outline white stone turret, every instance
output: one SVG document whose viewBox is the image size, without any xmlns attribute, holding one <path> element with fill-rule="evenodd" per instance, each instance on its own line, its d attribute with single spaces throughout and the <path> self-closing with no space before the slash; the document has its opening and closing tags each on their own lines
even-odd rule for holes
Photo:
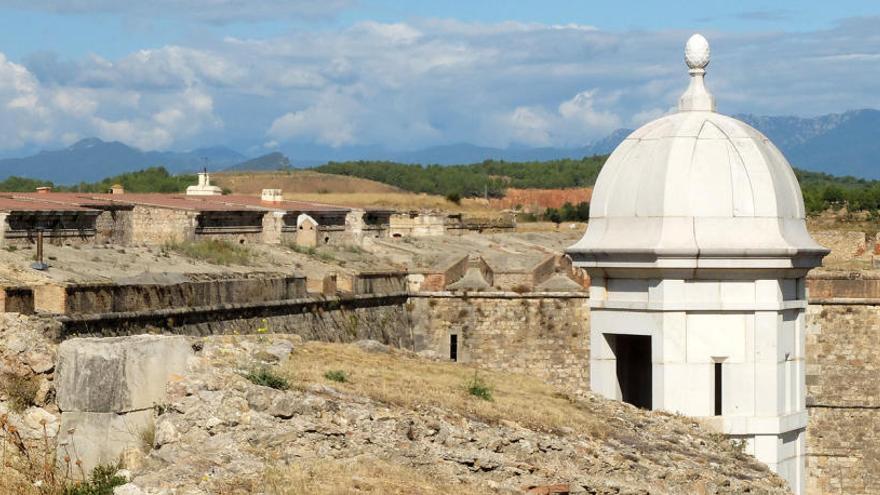
<svg viewBox="0 0 880 495">
<path fill-rule="evenodd" d="M 203 196 L 208 195 L 222 195 L 222 189 L 217 186 L 212 186 L 210 183 L 210 178 L 207 170 L 198 173 L 198 185 L 191 186 L 187 187 L 186 194 L 191 195 Z"/>
<path fill-rule="evenodd" d="M 632 133 L 612 153 L 600 173 L 593 192 L 588 228 L 584 237 L 567 251 L 576 266 L 585 268 L 591 276 L 591 388 L 597 393 L 651 409 L 662 409 L 704 418 L 724 433 L 746 442 L 747 450 L 787 479 L 796 493 L 804 493 L 805 406 L 804 315 L 806 304 L 805 274 L 829 252 L 814 241 L 806 230 L 804 204 L 797 180 L 785 157 L 764 135 L 742 122 L 715 112 L 715 100 L 703 82 L 711 53 L 706 39 L 697 33 L 688 40 L 684 56 L 692 80 L 679 102 L 679 111 L 649 123 Z"/>
</svg>

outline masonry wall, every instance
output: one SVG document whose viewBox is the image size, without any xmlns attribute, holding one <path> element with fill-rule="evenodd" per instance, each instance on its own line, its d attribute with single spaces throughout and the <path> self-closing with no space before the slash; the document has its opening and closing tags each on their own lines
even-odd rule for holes
<svg viewBox="0 0 880 495">
<path fill-rule="evenodd" d="M 456 335 L 458 342 L 458 360 L 496 369 L 532 375 L 569 391 L 586 391 L 589 386 L 589 317 L 588 300 L 584 294 L 547 294 L 483 293 L 454 296 L 450 293 L 433 293 L 410 298 L 409 306 L 412 317 L 416 350 L 432 350 L 441 356 L 448 358 L 450 354 L 450 335 Z"/>
<path fill-rule="evenodd" d="M 194 239 L 197 222 L 197 213 L 190 211 L 140 206 L 134 206 L 131 215 L 131 243 L 135 245 L 160 245 L 169 241 L 182 241 Z"/>
<path fill-rule="evenodd" d="M 44 311 L 70 315 L 144 311 L 168 308 L 191 308 L 216 305 L 266 302 L 300 298 L 306 296 L 306 281 L 304 277 L 284 276 L 251 277 L 185 282 L 174 284 L 81 284 L 62 286 L 40 286 L 36 294 L 36 307 Z"/>
<path fill-rule="evenodd" d="M 121 245 L 127 245 L 131 244 L 133 234 L 132 227 L 132 211 L 128 209 L 103 210 L 98 216 L 96 222 L 96 230 L 95 243 L 107 243 Z"/>
<path fill-rule="evenodd" d="M 880 306 L 873 304 L 843 304 L 829 301 L 825 304 L 811 304 L 807 310 L 807 404 L 810 415 L 807 431 L 807 482 L 809 494 L 880 494 Z"/>
<path fill-rule="evenodd" d="M 76 337 L 105 337 L 145 334 L 204 335 L 272 333 L 298 334 L 305 339 L 333 342 L 351 342 L 364 339 L 371 339 L 406 349 L 413 349 L 410 314 L 406 305 L 406 296 L 402 294 L 354 296 L 342 298 L 311 297 L 294 300 L 246 304 L 228 304 L 194 308 L 170 308 L 161 310 L 97 315 L 75 315 L 58 317 L 61 327 L 58 334 L 61 339 Z"/>
</svg>

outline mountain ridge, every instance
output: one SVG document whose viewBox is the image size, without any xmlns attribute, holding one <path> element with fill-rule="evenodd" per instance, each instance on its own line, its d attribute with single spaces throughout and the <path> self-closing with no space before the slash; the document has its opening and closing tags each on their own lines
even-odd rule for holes
<svg viewBox="0 0 880 495">
<path fill-rule="evenodd" d="M 488 159 L 508 161 L 542 161 L 608 154 L 633 130 L 621 128 L 598 140 L 581 147 L 569 148 L 540 147 L 536 148 L 513 147 L 497 148 L 464 143 L 438 145 L 410 151 L 390 151 L 377 146 L 357 146 L 334 148 L 312 144 L 286 146 L 271 153 L 252 158 L 225 146 L 208 146 L 188 151 L 143 151 L 117 141 L 104 141 L 98 138 L 86 138 L 60 150 L 43 150 L 29 156 L 0 159 L 0 179 L 13 176 L 50 180 L 61 185 L 100 179 L 153 166 L 163 166 L 173 173 L 192 172 L 205 167 L 214 170 L 268 170 L 287 167 L 310 167 L 333 161 L 389 161 L 408 163 L 448 165 L 481 162 Z M 880 110 L 861 109 L 809 118 L 789 116 L 759 116 L 751 114 L 738 114 L 733 116 L 757 128 L 777 145 L 796 168 L 842 176 L 846 175 L 880 180 Z"/>
</svg>

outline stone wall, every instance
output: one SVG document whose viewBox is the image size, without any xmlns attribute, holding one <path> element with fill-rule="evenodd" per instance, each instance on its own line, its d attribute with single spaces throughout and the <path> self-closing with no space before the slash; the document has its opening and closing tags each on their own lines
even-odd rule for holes
<svg viewBox="0 0 880 495">
<path fill-rule="evenodd" d="M 132 226 L 132 211 L 130 208 L 106 209 L 98 215 L 96 222 L 96 230 L 95 243 L 106 243 L 122 245 L 130 245 L 132 240 L 133 233 Z"/>
<path fill-rule="evenodd" d="M 865 232 L 832 230 L 833 231 L 812 231 L 811 235 L 819 244 L 831 250 L 830 254 L 824 258 L 823 265 L 833 265 L 837 263 L 849 261 L 864 254 L 868 251 L 866 236 Z"/>
<path fill-rule="evenodd" d="M 135 245 L 162 245 L 164 242 L 194 240 L 198 213 L 193 211 L 179 210 L 167 208 L 150 207 L 138 205 L 133 208 L 131 215 L 131 243 Z"/>
<path fill-rule="evenodd" d="M 880 493 L 880 305 L 830 303 L 826 304 L 811 304 L 807 310 L 807 404 L 810 416 L 807 432 L 807 472 L 808 494 L 833 494 Z"/>
<path fill-rule="evenodd" d="M 0 287 L 0 312 L 27 314 L 33 314 L 35 309 L 34 302 L 34 294 L 32 288 L 23 286 L 9 286 L 5 287 Z"/>
<path fill-rule="evenodd" d="M 291 300 L 244 304 L 228 304 L 190 308 L 175 308 L 147 311 L 64 316 L 58 317 L 61 326 L 58 332 L 61 339 L 76 337 L 111 337 L 149 333 L 199 335 L 221 335 L 267 333 L 281 333 L 296 334 L 307 340 L 317 340 L 335 342 L 347 342 L 364 339 L 373 339 L 387 344 L 409 349 L 413 347 L 410 319 L 405 304 L 408 297 L 404 294 L 390 294 L 338 297 L 309 297 Z"/>
<path fill-rule="evenodd" d="M 472 363 L 490 368 L 533 375 L 567 390 L 586 391 L 589 385 L 589 315 L 588 300 L 585 294 L 551 293 L 470 293 L 462 296 L 449 293 L 434 293 L 415 296 L 410 299 L 409 306 L 413 321 L 413 328 L 416 350 L 430 350 L 446 358 L 450 358 L 451 336 L 456 336 L 458 361 Z"/>
<path fill-rule="evenodd" d="M 37 291 L 35 306 L 42 311 L 69 315 L 143 311 L 170 308 L 191 308 L 205 306 L 287 300 L 306 296 L 306 282 L 303 277 L 262 275 L 240 278 L 184 282 L 173 284 L 75 284 L 63 286 L 40 286 Z"/>
</svg>

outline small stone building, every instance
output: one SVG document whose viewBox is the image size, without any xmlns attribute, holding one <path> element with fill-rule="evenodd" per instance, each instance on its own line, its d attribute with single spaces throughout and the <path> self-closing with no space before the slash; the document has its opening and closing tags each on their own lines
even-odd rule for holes
<svg viewBox="0 0 880 495">
<path fill-rule="evenodd" d="M 804 206 L 798 182 L 787 160 L 766 137 L 741 121 L 716 113 L 714 99 L 703 84 L 710 48 L 702 35 L 692 36 L 684 52 L 691 79 L 676 112 L 646 124 L 623 141 L 607 160 L 594 187 L 588 229 L 582 240 L 567 250 L 576 266 L 586 268 L 590 277 L 590 385 L 594 392 L 648 409 L 661 409 L 703 418 L 722 432 L 745 442 L 746 450 L 789 481 L 794 493 L 804 493 L 806 408 L 805 399 L 805 276 L 828 253 L 806 231 Z"/>
</svg>

